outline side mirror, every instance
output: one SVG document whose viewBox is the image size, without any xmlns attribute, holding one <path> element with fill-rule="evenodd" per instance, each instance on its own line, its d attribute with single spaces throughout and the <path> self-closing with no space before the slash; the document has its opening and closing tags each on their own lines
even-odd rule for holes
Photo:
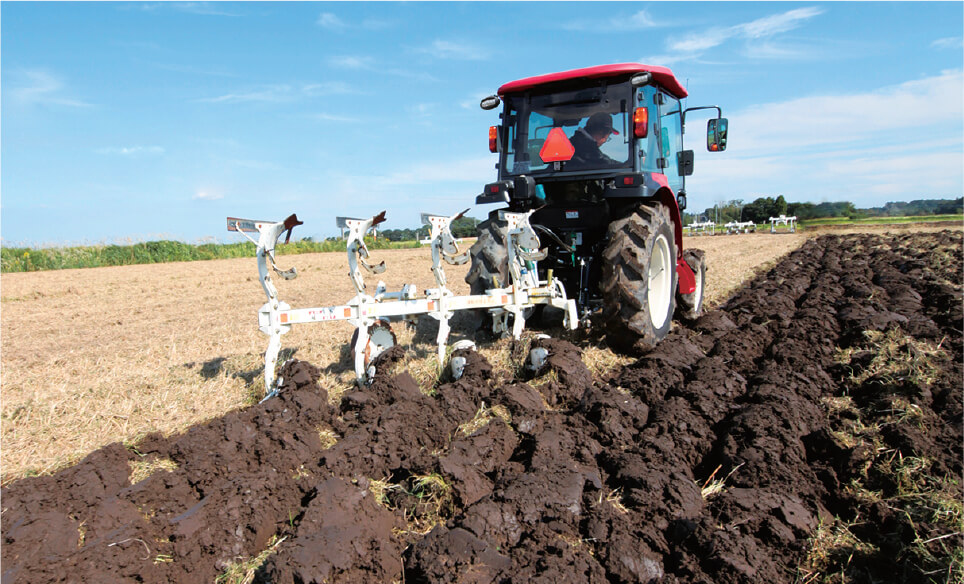
<svg viewBox="0 0 964 584">
<path fill-rule="evenodd" d="M 491 110 L 499 106 L 501 102 L 497 95 L 492 95 L 482 99 L 480 103 L 480 107 L 484 110 Z"/>
<path fill-rule="evenodd" d="M 708 119 L 707 128 L 707 149 L 712 152 L 720 152 L 725 151 L 726 147 L 727 132 L 728 122 L 727 118 Z"/>
</svg>

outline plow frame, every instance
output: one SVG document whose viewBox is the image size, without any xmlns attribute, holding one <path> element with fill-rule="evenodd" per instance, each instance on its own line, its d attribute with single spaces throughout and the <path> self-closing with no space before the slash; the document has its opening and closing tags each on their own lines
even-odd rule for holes
<svg viewBox="0 0 964 584">
<path fill-rule="evenodd" d="M 469 252 L 460 252 L 450 229 L 452 222 L 463 216 L 467 210 L 452 216 L 422 214 L 422 223 L 431 227 L 432 270 L 437 287 L 419 293 L 415 284 L 406 284 L 398 292 L 389 292 L 383 282 L 378 282 L 373 294 L 368 294 L 363 272 L 380 275 L 386 268 L 384 261 L 374 265 L 368 263 L 369 252 L 364 240 L 369 231 L 385 220 L 385 211 L 368 219 L 338 218 L 338 224 L 348 229 L 347 251 L 350 277 L 357 294 L 342 305 L 306 308 L 293 308 L 279 299 L 272 272 L 287 280 L 297 277 L 297 269 L 282 270 L 276 266 L 274 251 L 280 236 L 301 223 L 294 214 L 279 222 L 249 220 L 229 217 L 227 221 L 228 230 L 240 233 L 256 245 L 259 277 L 268 301 L 258 310 L 259 330 L 270 337 L 265 354 L 264 382 L 268 396 L 275 394 L 283 381 L 275 376 L 281 347 L 281 336 L 291 330 L 292 325 L 319 322 L 348 321 L 356 328 L 352 349 L 355 375 L 360 384 L 370 384 L 376 372 L 371 361 L 386 348 L 370 344 L 373 327 L 399 321 L 416 322 L 419 316 L 426 315 L 440 322 L 437 338 L 439 366 L 443 365 L 450 329 L 449 319 L 460 310 L 486 310 L 492 315 L 493 333 L 518 339 L 525 327 L 525 312 L 538 304 L 554 306 L 564 311 L 564 327 L 573 330 L 579 327 L 575 301 L 567 298 L 561 281 L 554 279 L 550 270 L 545 281 L 539 281 L 535 263 L 545 257 L 537 235 L 529 223 L 530 213 L 499 212 L 508 224 L 510 286 L 491 289 L 480 295 L 455 295 L 447 286 L 442 261 L 456 266 L 469 260 Z M 257 241 L 247 233 L 258 233 Z"/>
</svg>

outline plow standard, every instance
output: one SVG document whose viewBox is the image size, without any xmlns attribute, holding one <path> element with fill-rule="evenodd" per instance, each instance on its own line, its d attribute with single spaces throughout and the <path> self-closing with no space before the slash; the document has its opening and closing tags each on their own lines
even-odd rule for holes
<svg viewBox="0 0 964 584">
<path fill-rule="evenodd" d="M 292 228 L 303 223 L 294 214 L 279 222 L 227 218 L 227 230 L 240 233 L 257 245 L 258 274 L 268 301 L 258 310 L 259 328 L 270 337 L 265 356 L 264 382 L 269 396 L 275 393 L 283 380 L 277 378 L 275 372 L 281 347 L 281 336 L 289 331 L 293 325 L 316 322 L 349 321 L 355 328 L 351 341 L 355 372 L 359 384 L 370 384 L 375 373 L 374 361 L 377 356 L 397 343 L 390 323 L 403 321 L 413 325 L 424 314 L 440 322 L 437 338 L 439 364 L 443 365 L 450 331 L 449 319 L 459 310 L 485 310 L 492 316 L 492 333 L 519 338 L 524 328 L 526 313 L 538 305 L 549 305 L 563 310 L 565 327 L 573 331 L 579 324 L 575 301 L 567 298 L 564 286 L 548 271 L 546 280 L 539 280 L 536 263 L 545 257 L 538 237 L 528 220 L 533 211 L 522 213 L 502 212 L 501 217 L 508 225 L 510 286 L 489 288 L 485 294 L 457 296 L 447 287 L 443 262 L 456 266 L 468 261 L 469 253 L 460 251 L 450 228 L 452 222 L 464 215 L 464 211 L 451 217 L 423 214 L 422 221 L 431 228 L 432 271 L 438 287 L 419 292 L 415 284 L 406 284 L 399 291 L 389 292 L 381 280 L 370 293 L 364 279 L 364 273 L 375 275 L 385 272 L 385 263 L 369 264 L 369 251 L 364 239 L 370 231 L 385 220 L 385 211 L 368 219 L 339 218 L 338 224 L 348 229 L 347 246 L 349 274 L 357 294 L 342 305 L 295 309 L 280 300 L 271 272 L 288 281 L 297 277 L 297 269 L 280 270 L 275 261 L 275 248 L 281 236 L 287 232 L 286 242 L 290 239 Z M 458 366 L 453 366 L 453 376 L 458 377 Z M 247 233 L 258 233 L 257 240 Z"/>
</svg>

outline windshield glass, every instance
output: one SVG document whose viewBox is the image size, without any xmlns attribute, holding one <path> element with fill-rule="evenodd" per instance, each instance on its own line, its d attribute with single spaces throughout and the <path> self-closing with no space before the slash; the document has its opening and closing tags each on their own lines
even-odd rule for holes
<svg viewBox="0 0 964 584">
<path fill-rule="evenodd" d="M 507 108 L 504 162 L 505 174 L 514 175 L 556 171 L 597 170 L 631 167 L 629 124 L 627 111 L 630 107 L 626 99 L 617 99 L 615 87 L 610 87 L 608 93 L 597 87 L 578 90 L 531 96 L 511 96 L 506 98 Z M 556 169 L 552 161 L 543 161 L 541 153 L 550 159 L 549 151 L 573 151 L 571 159 L 559 161 L 560 167 Z M 547 146 L 546 142 L 553 128 L 559 128 L 565 136 L 565 141 L 556 131 Z"/>
</svg>

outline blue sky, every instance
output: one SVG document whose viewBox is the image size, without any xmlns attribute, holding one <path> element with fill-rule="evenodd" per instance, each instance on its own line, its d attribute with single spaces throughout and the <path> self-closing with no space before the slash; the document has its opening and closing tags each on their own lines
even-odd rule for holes
<svg viewBox="0 0 964 584">
<path fill-rule="evenodd" d="M 487 151 L 487 126 L 497 123 L 497 113 L 480 110 L 478 101 L 509 80 L 572 68 L 631 61 L 670 66 L 689 90 L 688 106 L 719 104 L 731 121 L 727 152 L 710 154 L 701 143 L 705 118 L 688 117 L 688 145 L 696 150 L 695 175 L 686 181 L 691 211 L 720 201 L 782 195 L 791 201 L 851 200 L 859 206 L 879 206 L 889 201 L 960 197 L 964 188 L 964 3 L 621 2 L 455 3 L 35 3 L 3 2 L 0 8 L 0 232 L 4 245 L 89 243 L 166 238 L 231 241 L 223 220 L 227 215 L 278 220 L 295 211 L 304 222 L 300 236 L 335 235 L 335 215 L 368 216 L 386 208 L 389 228 L 416 227 L 421 211 L 447 215 L 472 206 L 471 216 L 483 218 L 491 206 L 474 207 L 474 196 L 495 177 L 495 156 Z"/>
</svg>

